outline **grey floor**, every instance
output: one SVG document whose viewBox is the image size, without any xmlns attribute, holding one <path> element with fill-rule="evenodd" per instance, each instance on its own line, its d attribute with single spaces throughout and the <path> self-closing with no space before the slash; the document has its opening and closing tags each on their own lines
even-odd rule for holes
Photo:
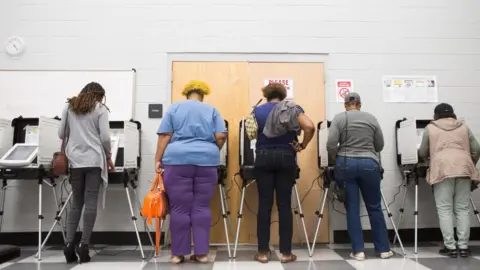
<svg viewBox="0 0 480 270">
<path fill-rule="evenodd" d="M 146 270 L 161 269 L 182 269 L 186 270 L 193 269 L 209 270 L 214 269 L 256 270 L 309 269 L 322 269 L 343 270 L 364 269 L 368 270 L 385 269 L 393 270 L 408 269 L 425 270 L 429 269 L 438 270 L 451 270 L 458 269 L 467 270 L 480 269 L 480 242 L 473 242 L 471 246 L 472 257 L 467 259 L 452 259 L 438 255 L 440 243 L 421 243 L 417 255 L 413 254 L 413 247 L 407 247 L 407 254 L 405 258 L 399 249 L 393 248 L 396 253 L 394 258 L 383 260 L 376 257 L 371 244 L 366 245 L 367 260 L 360 262 L 348 259 L 350 245 L 321 245 L 317 247 L 314 255 L 311 259 L 304 248 L 298 246 L 293 252 L 299 257 L 297 262 L 282 265 L 279 260 L 279 254 L 273 255 L 270 263 L 262 264 L 252 261 L 255 251 L 255 247 L 240 247 L 235 260 L 229 260 L 227 251 L 224 247 L 212 248 L 210 254 L 211 263 L 203 265 L 187 262 L 182 265 L 175 266 L 168 263 L 170 257 L 169 250 L 162 250 L 159 257 L 153 259 L 153 252 L 151 247 L 145 247 L 146 260 L 142 260 L 139 248 L 124 246 L 120 247 L 112 246 L 95 247 L 91 252 L 92 256 L 92 262 L 85 264 L 65 264 L 61 249 L 56 247 L 47 248 L 42 254 L 42 261 L 38 262 L 35 256 L 36 250 L 32 247 L 23 247 L 21 257 L 9 263 L 0 264 L 0 269 L 11 270 L 42 270 L 50 270 L 113 269 L 117 270 L 130 269 L 142 269 Z"/>
</svg>

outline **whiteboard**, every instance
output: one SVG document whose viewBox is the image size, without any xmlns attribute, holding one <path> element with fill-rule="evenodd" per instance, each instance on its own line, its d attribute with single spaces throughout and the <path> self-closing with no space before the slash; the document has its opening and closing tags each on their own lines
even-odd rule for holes
<svg viewBox="0 0 480 270">
<path fill-rule="evenodd" d="M 97 82 L 101 84 L 106 92 L 106 104 L 110 110 L 110 120 L 114 121 L 117 120 L 122 121 L 133 118 L 134 108 L 135 82 L 135 70 L 113 71 L 79 71 L 5 70 L 0 70 L 0 90 L 1 94 L 0 105 L 0 114 L 2 118 L 13 119 L 19 116 L 37 118 L 41 116 L 52 118 L 56 116 L 61 117 L 67 98 L 78 95 L 85 85 L 91 82 Z"/>
</svg>

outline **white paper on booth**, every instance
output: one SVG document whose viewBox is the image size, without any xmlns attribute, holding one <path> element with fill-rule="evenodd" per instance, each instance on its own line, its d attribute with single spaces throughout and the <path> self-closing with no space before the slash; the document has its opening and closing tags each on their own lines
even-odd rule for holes
<svg viewBox="0 0 480 270">
<path fill-rule="evenodd" d="M 329 131 L 328 128 L 328 121 L 326 120 L 321 123 L 320 127 L 319 136 L 319 149 L 321 161 L 319 165 L 323 168 L 328 167 L 328 157 L 327 144 Z"/>
<path fill-rule="evenodd" d="M 417 149 L 419 149 L 421 145 L 423 139 L 423 135 L 425 130 L 422 128 L 420 129 L 416 129 L 417 137 Z"/>
<path fill-rule="evenodd" d="M 228 145 L 228 139 L 227 139 L 224 144 L 222 148 L 220 150 L 220 164 L 226 166 L 227 159 Z"/>
<path fill-rule="evenodd" d="M 60 151 L 61 147 L 62 140 L 58 137 L 58 131 L 60 124 L 60 120 L 44 117 L 40 117 L 38 129 L 34 129 L 38 132 L 37 135 L 37 142 L 39 147 L 37 157 L 37 163 L 46 166 L 50 166 L 53 158 L 53 154 Z"/>
<path fill-rule="evenodd" d="M 140 154 L 140 132 L 136 123 L 128 121 L 124 121 L 124 128 L 121 132 L 117 132 L 119 139 L 119 148 L 123 147 L 124 151 L 124 168 L 138 168 L 138 157 Z"/>
<path fill-rule="evenodd" d="M 114 164 L 116 163 L 116 159 L 118 151 L 119 145 L 119 137 L 117 136 L 111 136 L 111 159 Z"/>
<path fill-rule="evenodd" d="M 38 135 L 38 126 L 26 126 L 25 129 L 25 143 L 28 144 L 38 144 L 39 140 Z"/>
<path fill-rule="evenodd" d="M 119 142 L 118 147 L 120 148 L 124 148 L 125 146 L 125 138 L 124 129 L 112 129 L 110 130 L 110 134 L 111 138 L 113 136 L 118 137 Z"/>
<path fill-rule="evenodd" d="M 250 149 L 255 151 L 256 147 L 256 143 L 257 141 L 258 140 L 254 139 L 250 141 Z"/>
<path fill-rule="evenodd" d="M 415 119 L 411 119 L 409 120 L 405 120 L 400 123 L 400 129 L 401 131 L 397 140 L 399 140 L 399 152 L 401 155 L 401 161 L 402 165 L 413 164 L 418 164 L 417 134 L 416 123 Z"/>
<path fill-rule="evenodd" d="M 438 88 L 436 76 L 384 76 L 382 80 L 383 96 L 384 102 L 438 102 Z"/>
</svg>

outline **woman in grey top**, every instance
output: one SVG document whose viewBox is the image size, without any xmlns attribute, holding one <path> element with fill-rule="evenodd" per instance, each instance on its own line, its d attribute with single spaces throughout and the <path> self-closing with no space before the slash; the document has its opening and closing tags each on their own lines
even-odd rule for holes
<svg viewBox="0 0 480 270">
<path fill-rule="evenodd" d="M 70 214 L 67 221 L 67 232 L 64 253 L 67 263 L 75 262 L 79 259 L 80 263 L 90 261 L 89 251 L 88 247 L 96 218 L 98 196 L 101 182 L 108 183 L 108 170 L 114 170 L 114 165 L 111 159 L 111 141 L 109 133 L 109 121 L 108 117 L 109 111 L 103 101 L 105 97 L 105 91 L 100 84 L 93 82 L 86 85 L 79 95 L 68 99 L 67 104 L 63 110 L 62 119 L 59 129 L 59 136 L 62 140 L 66 140 L 66 155 L 68 159 L 70 168 L 70 180 L 73 192 L 73 201 Z M 83 231 L 80 244 L 76 248 L 73 242 L 84 205 L 85 209 L 83 219 Z"/>
</svg>

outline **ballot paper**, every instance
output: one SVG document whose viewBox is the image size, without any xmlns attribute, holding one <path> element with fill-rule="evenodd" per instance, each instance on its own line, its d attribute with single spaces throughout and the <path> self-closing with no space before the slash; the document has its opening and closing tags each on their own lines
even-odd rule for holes
<svg viewBox="0 0 480 270">
<path fill-rule="evenodd" d="M 25 143 L 28 144 L 34 144 L 38 145 L 39 138 L 38 133 L 38 127 L 36 126 L 26 126 L 25 129 Z"/>
<path fill-rule="evenodd" d="M 111 159 L 114 164 L 115 164 L 118 151 L 119 145 L 119 137 L 117 136 L 111 136 Z"/>
<path fill-rule="evenodd" d="M 419 149 L 421 145 L 423 137 L 424 131 L 424 129 L 418 129 L 416 130 L 417 134 L 417 149 Z"/>
</svg>

